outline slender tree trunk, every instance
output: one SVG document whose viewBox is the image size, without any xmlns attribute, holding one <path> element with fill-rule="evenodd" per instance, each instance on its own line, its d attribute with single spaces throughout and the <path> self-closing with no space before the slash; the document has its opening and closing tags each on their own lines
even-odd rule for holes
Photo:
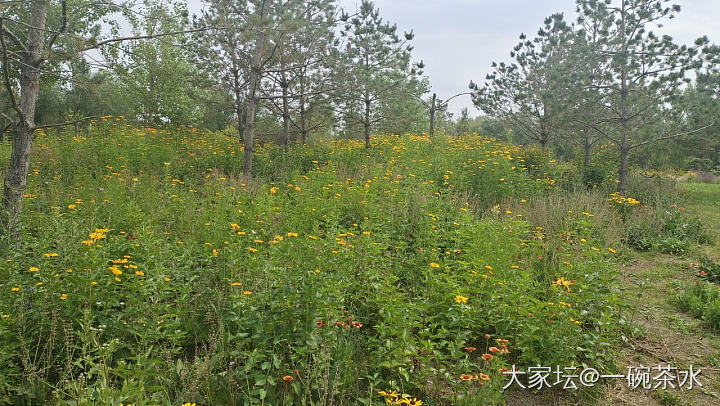
<svg viewBox="0 0 720 406">
<path fill-rule="evenodd" d="M 283 129 L 283 141 L 284 151 L 289 154 L 290 151 L 290 125 L 289 102 L 288 85 L 285 72 L 283 73 L 282 84 L 282 107 Z"/>
<path fill-rule="evenodd" d="M 588 167 L 589 166 L 591 165 L 591 153 L 592 143 L 587 129 L 585 129 L 584 146 L 584 166 Z"/>
<path fill-rule="evenodd" d="M 369 149 L 370 147 L 371 120 L 370 122 L 371 103 L 370 94 L 368 89 L 368 85 L 366 83 L 365 87 L 364 96 L 365 109 L 364 116 L 364 128 L 365 148 Z M 365 71 L 368 72 L 370 71 L 370 64 L 369 55 L 366 51 L 365 56 Z"/>
<path fill-rule="evenodd" d="M 628 101 L 628 78 L 627 55 L 627 38 L 623 37 L 622 56 L 621 80 L 620 105 L 621 142 L 619 146 L 620 160 L 618 175 L 617 192 L 624 196 L 627 190 L 628 162 L 628 157 L 630 149 L 629 130 L 629 122 L 627 109 Z M 623 0 L 621 8 L 621 31 L 622 35 L 626 35 L 625 22 L 625 10 L 626 4 Z"/>
<path fill-rule="evenodd" d="M 430 117 L 429 134 L 431 137 L 434 136 L 435 126 L 436 103 L 436 93 L 433 93 L 430 110 Z"/>
<path fill-rule="evenodd" d="M 365 103 L 365 111 L 363 123 L 364 125 L 364 134 L 365 144 L 366 150 L 370 148 L 371 123 L 370 120 L 370 107 L 371 101 L 366 96 Z"/>
<path fill-rule="evenodd" d="M 303 71 L 303 75 L 299 78 L 300 90 L 299 109 L 300 115 L 299 119 L 300 123 L 301 141 L 303 145 L 306 145 L 307 141 L 308 132 L 307 127 L 306 117 L 305 98 L 304 69 Z"/>
<path fill-rule="evenodd" d="M 243 173 L 246 178 L 250 178 L 252 173 L 252 163 L 254 148 L 255 115 L 258 102 L 257 95 L 257 89 L 259 85 L 262 66 L 262 49 L 264 46 L 264 38 L 262 33 L 259 33 L 256 42 L 256 47 L 253 53 L 248 86 L 246 118 L 244 138 L 243 141 L 244 147 Z"/>
<path fill-rule="evenodd" d="M 627 191 L 627 180 L 628 164 L 629 148 L 620 148 L 620 159 L 619 176 L 619 180 L 617 190 L 620 194 L 625 195 Z"/>
<path fill-rule="evenodd" d="M 5 176 L 2 203 L 2 212 L 0 212 L 0 233 L 6 233 L 19 239 L 19 224 L 23 201 L 23 196 L 26 188 L 35 123 L 34 118 L 39 89 L 40 70 L 43 60 L 44 37 L 47 16 L 48 0 L 33 0 L 31 4 L 31 22 L 28 32 L 27 44 L 28 52 L 24 58 L 21 72 L 20 87 L 21 91 L 19 107 L 23 114 L 18 123 L 13 126 L 13 133 L 12 148 L 9 167 Z"/>
<path fill-rule="evenodd" d="M 234 105 L 235 113 L 237 117 L 237 124 L 236 126 L 238 134 L 238 140 L 242 141 L 243 139 L 244 132 L 243 115 L 244 109 L 241 90 L 240 73 L 239 68 L 234 67 L 232 72 L 233 76 Z"/>
</svg>

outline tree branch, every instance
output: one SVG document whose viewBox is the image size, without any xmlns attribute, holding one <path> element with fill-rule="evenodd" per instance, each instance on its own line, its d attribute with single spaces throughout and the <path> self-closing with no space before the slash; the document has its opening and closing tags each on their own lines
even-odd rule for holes
<svg viewBox="0 0 720 406">
<path fill-rule="evenodd" d="M 633 149 L 642 146 L 655 142 L 674 138 L 699 132 L 714 126 L 714 122 L 710 124 L 705 126 L 694 130 L 682 133 L 666 136 L 644 141 L 630 146 L 629 149 Z"/>
<path fill-rule="evenodd" d="M 0 17 L 0 49 L 2 61 L 3 79 L 8 93 L 11 106 L 17 113 L 20 120 L 25 122 L 25 115 L 22 110 L 18 105 L 9 75 L 8 62 L 8 57 L 7 59 L 8 52 L 5 41 L 4 36 L 5 31 L 3 22 L 4 18 Z"/>
<path fill-rule="evenodd" d="M 85 121 L 99 118 L 96 116 L 88 116 L 90 117 L 85 117 L 80 119 L 69 122 L 53 124 L 38 126 L 34 127 L 35 130 L 40 129 L 54 128 L 67 126 L 76 124 Z"/>
<path fill-rule="evenodd" d="M 145 35 L 125 37 L 121 37 L 104 40 L 90 46 L 78 50 L 78 52 L 83 52 L 91 50 L 96 49 L 104 45 L 116 42 L 131 41 L 135 40 L 150 39 L 174 35 L 186 34 L 211 30 L 216 29 L 221 29 L 223 28 L 211 27 L 205 27 L 188 30 L 175 31 L 163 33 L 149 35 Z"/>
</svg>

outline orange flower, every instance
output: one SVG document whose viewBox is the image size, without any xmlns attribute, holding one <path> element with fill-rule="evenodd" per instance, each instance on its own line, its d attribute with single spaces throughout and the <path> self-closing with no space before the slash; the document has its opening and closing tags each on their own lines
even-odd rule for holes
<svg viewBox="0 0 720 406">
<path fill-rule="evenodd" d="M 501 351 L 499 348 L 492 346 L 494 347 L 490 347 L 489 350 L 492 353 L 497 353 Z"/>
<path fill-rule="evenodd" d="M 492 360 L 494 358 L 492 354 L 486 353 L 481 356 L 481 357 L 483 360 L 488 361 Z"/>
<path fill-rule="evenodd" d="M 465 381 L 469 381 L 474 379 L 474 376 L 466 374 L 461 374 L 460 377 L 461 380 Z"/>
<path fill-rule="evenodd" d="M 464 347 L 465 350 L 469 352 L 472 352 L 476 350 L 476 348 L 474 347 L 467 346 L 469 347 Z"/>
<path fill-rule="evenodd" d="M 291 382 L 295 379 L 292 376 L 288 375 L 287 375 L 282 378 L 283 380 L 283 381 L 287 382 Z"/>
</svg>

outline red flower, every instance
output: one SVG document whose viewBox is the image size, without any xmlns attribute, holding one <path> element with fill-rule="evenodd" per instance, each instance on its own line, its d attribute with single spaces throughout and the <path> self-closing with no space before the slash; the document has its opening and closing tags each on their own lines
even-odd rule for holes
<svg viewBox="0 0 720 406">
<path fill-rule="evenodd" d="M 283 381 L 287 382 L 291 382 L 295 379 L 292 376 L 288 375 L 287 375 L 282 378 L 283 380 Z"/>
</svg>

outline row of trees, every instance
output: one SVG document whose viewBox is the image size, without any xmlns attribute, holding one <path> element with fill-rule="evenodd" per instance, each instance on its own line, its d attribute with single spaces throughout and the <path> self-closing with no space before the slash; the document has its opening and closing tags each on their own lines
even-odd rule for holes
<svg viewBox="0 0 720 406">
<path fill-rule="evenodd" d="M 609 142 L 616 146 L 619 155 L 618 192 L 625 193 L 627 186 L 628 162 L 631 151 L 655 142 L 691 135 L 701 135 L 717 146 L 717 133 L 712 130 L 717 116 L 700 110 L 699 104 L 708 103 L 717 106 L 716 90 L 710 91 L 712 81 L 716 80 L 717 48 L 709 45 L 706 37 L 698 38 L 692 46 L 678 45 L 668 36 L 656 35 L 650 27 L 661 27 L 664 21 L 675 17 L 681 8 L 664 0 L 577 0 L 578 20 L 570 25 L 560 13 L 547 18 L 535 38 L 529 40 L 524 34 L 511 54 L 513 63 L 493 63 L 493 70 L 482 85 L 471 83 L 474 105 L 489 115 L 503 119 L 518 137 L 528 142 L 537 142 L 544 151 L 553 143 L 574 143 L 584 150 L 586 166 L 590 164 L 592 147 L 599 142 Z M 697 85 L 692 86 L 691 71 L 698 78 Z"/>
<path fill-rule="evenodd" d="M 371 1 L 363 0 L 357 10 L 343 11 L 334 0 L 206 0 L 202 14 L 190 17 L 186 3 L 174 0 L 145 0 L 141 2 L 97 2 L 89 0 L 31 0 L 0 3 L 0 46 L 1 66 L 0 108 L 3 139 L 6 133 L 12 136 L 12 157 L 5 177 L 0 234 L 17 229 L 27 180 L 33 134 L 39 129 L 77 123 L 96 116 L 114 113 L 151 126 L 166 123 L 222 129 L 231 125 L 244 148 L 244 175 L 251 176 L 253 151 L 258 131 L 273 132 L 287 152 L 294 141 L 305 143 L 311 133 L 362 134 L 368 148 L 374 131 L 419 131 L 426 128 L 430 111 L 433 121 L 438 108 L 422 98 L 429 86 L 423 74 L 424 64 L 411 61 L 413 32 L 401 34 L 395 25 L 385 21 Z"/>
</svg>

